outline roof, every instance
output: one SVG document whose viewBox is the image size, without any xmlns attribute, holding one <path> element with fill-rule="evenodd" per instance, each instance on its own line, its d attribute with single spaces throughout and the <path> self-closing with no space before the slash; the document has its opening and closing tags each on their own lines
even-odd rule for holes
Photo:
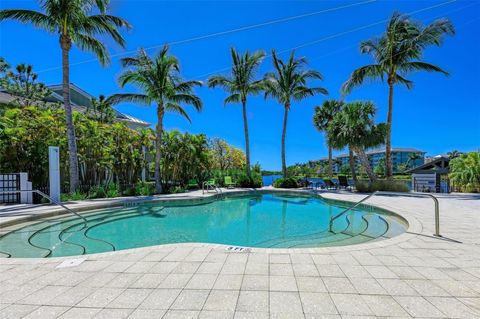
<svg viewBox="0 0 480 319">
<path fill-rule="evenodd" d="M 449 171 L 449 164 L 450 158 L 441 156 L 436 158 L 432 161 L 421 165 L 406 171 L 404 172 L 407 173 L 432 173 L 447 174 Z"/>
<path fill-rule="evenodd" d="M 149 123 L 135 117 L 125 114 L 117 110 L 115 110 L 116 115 L 116 119 L 119 121 L 132 123 L 137 125 L 146 127 L 151 125 Z M 70 90 L 72 90 L 83 96 L 83 97 L 89 101 L 95 97 L 90 94 L 82 89 L 78 86 L 71 82 L 70 86 Z M 63 102 L 63 96 L 55 92 L 64 88 L 60 83 L 55 85 L 49 85 L 48 88 L 53 91 L 51 97 L 58 101 Z M 88 106 L 78 105 L 72 102 L 72 108 L 76 111 L 81 112 L 85 112 Z"/>
<path fill-rule="evenodd" d="M 0 104 L 6 104 L 10 103 L 14 100 L 15 100 L 14 96 L 11 95 L 7 93 L 3 92 L 0 91 Z"/>
</svg>

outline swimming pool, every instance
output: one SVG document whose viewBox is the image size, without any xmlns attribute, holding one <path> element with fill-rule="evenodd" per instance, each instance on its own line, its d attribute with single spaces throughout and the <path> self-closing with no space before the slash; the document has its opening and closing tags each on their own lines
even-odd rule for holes
<svg viewBox="0 0 480 319">
<path fill-rule="evenodd" d="M 354 209 L 343 215 L 330 224 L 330 220 L 346 209 L 351 204 L 341 202 L 327 201 L 317 196 L 299 194 L 258 192 L 254 194 L 242 195 L 227 195 L 223 198 L 200 204 L 193 204 L 189 201 L 179 202 L 157 202 L 143 203 L 137 206 L 99 210 L 81 214 L 87 219 L 87 225 L 77 216 L 64 215 L 18 225 L 16 229 L 0 237 L 0 251 L 4 256 L 19 257 L 55 257 L 87 254 L 173 243 L 202 242 L 247 247 L 276 248 L 294 248 L 350 245 L 375 240 L 390 238 L 405 232 L 408 226 L 404 219 L 395 214 L 365 206 Z"/>
</svg>

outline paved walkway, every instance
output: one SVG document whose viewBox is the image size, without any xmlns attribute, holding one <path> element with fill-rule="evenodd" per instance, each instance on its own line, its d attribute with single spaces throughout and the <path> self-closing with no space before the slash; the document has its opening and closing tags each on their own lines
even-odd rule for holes
<svg viewBox="0 0 480 319">
<path fill-rule="evenodd" d="M 409 232 L 390 240 L 345 247 L 301 249 L 255 249 L 247 253 L 226 252 L 225 246 L 205 244 L 179 244 L 158 246 L 71 258 L 43 259 L 0 259 L 0 318 L 223 318 L 411 318 L 480 318 L 480 197 L 472 195 L 440 195 L 441 232 L 445 239 L 433 238 L 434 227 L 433 208 L 431 199 L 384 196 L 373 198 L 370 203 L 398 212 L 410 222 Z M 355 201 L 363 195 L 344 193 L 323 193 L 324 197 Z M 80 258 L 86 259 L 77 266 L 57 268 L 65 260 L 71 261 Z"/>
</svg>

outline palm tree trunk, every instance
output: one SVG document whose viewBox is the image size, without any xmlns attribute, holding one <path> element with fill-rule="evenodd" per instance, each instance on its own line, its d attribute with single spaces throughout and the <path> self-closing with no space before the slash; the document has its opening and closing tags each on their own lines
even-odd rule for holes
<svg viewBox="0 0 480 319">
<path fill-rule="evenodd" d="M 162 137 L 163 131 L 163 120 L 164 112 L 162 103 L 158 103 L 157 114 L 156 137 L 156 144 L 155 167 L 155 185 L 156 193 L 162 193 L 162 188 L 160 172 L 161 156 Z"/>
<path fill-rule="evenodd" d="M 374 173 L 367 156 L 363 148 L 361 147 L 353 147 L 352 145 L 352 150 L 357 154 L 359 158 L 361 163 L 364 167 L 368 176 L 370 181 L 373 182 L 377 180 L 376 176 Z"/>
<path fill-rule="evenodd" d="M 351 147 L 349 145 L 349 161 L 352 177 L 352 178 L 355 184 L 357 181 L 357 177 L 356 173 L 355 164 L 354 155 Z"/>
<path fill-rule="evenodd" d="M 333 178 L 333 166 L 332 151 L 332 147 L 330 143 L 328 143 L 328 175 L 330 179 Z"/>
<path fill-rule="evenodd" d="M 388 102 L 387 125 L 387 131 L 385 145 L 386 152 L 385 159 L 385 163 L 386 167 L 385 174 L 387 179 L 391 179 L 393 174 L 393 167 L 391 155 L 391 138 L 392 124 L 393 102 L 393 97 L 394 85 L 392 81 L 389 81 L 389 98 Z"/>
<path fill-rule="evenodd" d="M 78 165 L 77 148 L 75 132 L 73 121 L 70 99 L 70 91 L 69 68 L 69 51 L 71 47 L 71 39 L 63 35 L 62 35 L 60 40 L 61 44 L 62 54 L 63 88 L 64 107 L 66 116 L 66 123 L 67 135 L 69 158 L 70 192 L 75 192 L 79 185 L 79 172 Z"/>
<path fill-rule="evenodd" d="M 283 177 L 286 178 L 287 176 L 287 171 L 285 155 L 285 145 L 286 135 L 288 116 L 288 111 L 290 106 L 289 103 L 286 103 L 285 106 L 284 119 L 282 135 L 282 142 L 281 140 L 282 145 L 282 149 L 281 153 L 282 159 L 282 169 Z"/>
<path fill-rule="evenodd" d="M 251 177 L 250 156 L 249 142 L 248 125 L 247 119 L 246 102 L 246 98 L 242 98 L 243 119 L 244 121 L 244 129 L 246 148 L 245 146 L 246 154 L 246 172 L 247 176 Z"/>
</svg>

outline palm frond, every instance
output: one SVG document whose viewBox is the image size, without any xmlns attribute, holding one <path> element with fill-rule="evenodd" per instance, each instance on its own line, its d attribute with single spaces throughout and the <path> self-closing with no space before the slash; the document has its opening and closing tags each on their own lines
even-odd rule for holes
<svg viewBox="0 0 480 319">
<path fill-rule="evenodd" d="M 346 94 L 350 93 L 353 88 L 359 86 L 364 83 L 365 80 L 370 79 L 379 79 L 383 81 L 385 71 L 381 65 L 375 64 L 370 64 L 372 65 L 367 65 L 359 68 L 353 71 L 350 77 L 342 86 L 341 90 L 342 94 Z"/>
<path fill-rule="evenodd" d="M 40 12 L 35 11 L 31 10 L 11 9 L 5 10 L 0 10 L 0 21 L 8 19 L 13 19 L 23 23 L 30 23 L 37 27 L 44 29 L 50 32 L 54 32 L 56 28 L 55 21 L 50 17 Z"/>
<path fill-rule="evenodd" d="M 165 105 L 165 109 L 170 112 L 179 114 L 185 118 L 191 123 L 191 119 L 187 113 L 185 111 L 179 104 L 172 102 L 167 102 Z"/>
<path fill-rule="evenodd" d="M 97 57 L 102 65 L 106 65 L 110 62 L 109 55 L 103 43 L 91 36 L 83 34 L 77 33 L 72 34 L 72 39 L 78 46 L 81 50 L 93 52 Z"/>
<path fill-rule="evenodd" d="M 148 96 L 144 94 L 128 93 L 118 93 L 120 94 L 115 94 L 109 97 L 105 102 L 113 105 L 125 102 L 137 103 L 145 105 L 150 105 L 152 101 L 152 99 Z"/>
<path fill-rule="evenodd" d="M 415 71 L 416 71 L 439 72 L 447 76 L 450 74 L 437 66 L 429 63 L 418 61 L 413 61 L 411 62 L 407 62 L 402 64 L 398 66 L 399 71 L 406 73 L 408 72 Z"/>
<path fill-rule="evenodd" d="M 235 93 L 230 95 L 224 100 L 224 105 L 236 103 L 240 103 L 241 101 L 241 95 L 239 93 Z"/>
</svg>

